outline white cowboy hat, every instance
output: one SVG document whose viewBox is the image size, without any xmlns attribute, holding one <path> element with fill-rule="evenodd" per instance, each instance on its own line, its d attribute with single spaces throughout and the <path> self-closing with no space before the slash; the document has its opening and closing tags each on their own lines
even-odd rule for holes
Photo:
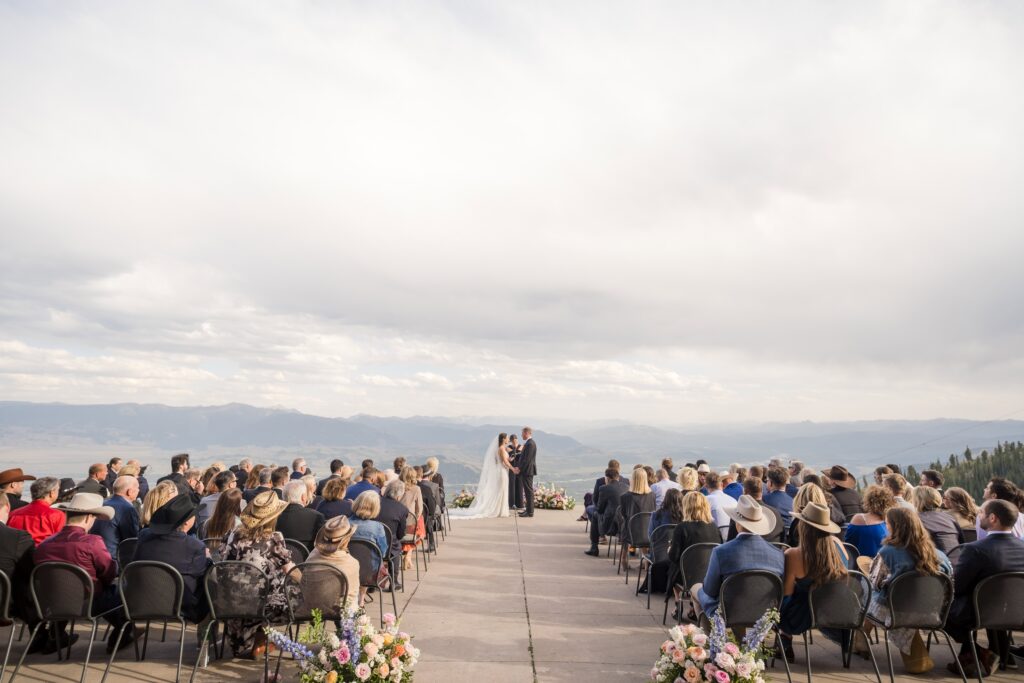
<svg viewBox="0 0 1024 683">
<path fill-rule="evenodd" d="M 104 500 L 99 494 L 89 493 L 76 493 L 70 501 L 66 503 L 59 503 L 52 506 L 53 508 L 60 509 L 71 515 L 82 515 L 87 514 L 101 517 L 109 521 L 113 519 L 115 515 L 115 511 L 113 507 L 103 505 Z"/>
<path fill-rule="evenodd" d="M 770 533 L 775 527 L 775 514 L 769 509 L 750 496 L 745 494 L 738 499 L 736 507 L 724 509 L 727 515 L 746 530 L 754 534 L 763 535 Z"/>
</svg>

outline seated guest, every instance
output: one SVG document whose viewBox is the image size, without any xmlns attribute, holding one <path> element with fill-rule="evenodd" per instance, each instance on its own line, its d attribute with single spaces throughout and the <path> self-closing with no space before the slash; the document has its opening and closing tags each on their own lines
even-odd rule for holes
<svg viewBox="0 0 1024 683">
<path fill-rule="evenodd" d="M 842 466 L 836 465 L 823 473 L 831 483 L 831 487 L 828 491 L 837 501 L 841 507 L 847 522 L 852 522 L 853 517 L 863 511 L 861 496 L 856 489 L 856 479 Z"/>
<path fill-rule="evenodd" d="M 142 510 L 140 517 L 140 525 L 144 527 L 148 526 L 153 515 L 157 509 L 176 496 L 181 494 L 180 490 L 174 482 L 169 480 L 165 480 L 157 484 L 147 495 L 143 503 Z"/>
<path fill-rule="evenodd" d="M 202 493 L 203 495 L 217 493 L 218 491 L 214 482 L 215 477 L 221 472 L 230 470 L 219 467 L 216 463 L 203 470 L 199 478 L 202 485 Z M 202 495 L 200 501 L 201 505 Z"/>
<path fill-rule="evenodd" d="M 842 508 L 838 501 L 827 489 L 824 479 L 808 468 L 805 468 L 803 478 L 804 483 L 812 483 L 822 489 L 827 504 L 830 509 L 830 519 L 837 524 L 841 526 L 847 524 L 847 520 Z"/>
<path fill-rule="evenodd" d="M 973 598 L 975 587 L 984 579 L 995 574 L 1007 572 L 1024 572 L 1024 541 L 1013 536 L 1011 532 L 1020 516 L 1020 512 L 1016 506 L 1004 500 L 990 499 L 983 503 L 979 516 L 979 523 L 986 532 L 985 538 L 965 545 L 957 561 L 954 577 L 954 599 L 946 624 L 946 631 L 962 646 L 958 657 L 968 677 L 977 676 L 977 667 L 970 649 L 970 631 L 975 621 Z M 983 674 L 988 676 L 994 672 L 998 657 L 992 650 L 976 644 Z M 1009 644 L 1004 631 L 996 637 L 995 631 L 989 631 L 990 649 L 996 641 L 1003 645 Z M 949 671 L 959 674 L 954 663 L 949 663 Z"/>
<path fill-rule="evenodd" d="M 728 517 L 736 522 L 738 534 L 735 539 L 717 547 L 712 553 L 703 583 L 693 586 L 691 593 L 703 613 L 710 620 L 718 610 L 721 587 L 725 579 L 734 574 L 749 570 L 767 570 L 782 578 L 784 574 L 784 557 L 782 553 L 763 539 L 762 535 L 770 532 L 775 524 L 774 514 L 748 495 L 742 495 L 734 508 L 727 510 Z"/>
<path fill-rule="evenodd" d="M 932 488 L 941 493 L 942 488 L 944 481 L 943 475 L 938 471 L 929 469 L 922 472 L 919 479 L 919 486 Z"/>
<path fill-rule="evenodd" d="M 26 531 L 32 536 L 34 543 L 38 545 L 48 538 L 56 534 L 64 527 L 66 520 L 65 514 L 59 510 L 51 507 L 57 499 L 59 491 L 59 481 L 53 477 L 42 477 L 33 482 L 30 488 L 32 502 L 11 512 L 8 522 L 9 527 Z"/>
<path fill-rule="evenodd" d="M 399 480 L 394 480 L 384 488 L 384 494 L 380 500 L 380 512 L 374 519 L 391 530 L 391 538 L 395 541 L 391 546 L 392 559 L 396 568 L 401 558 L 401 544 L 397 542 L 405 533 L 405 527 L 409 511 L 400 501 L 404 497 L 405 489 L 405 484 Z"/>
<path fill-rule="evenodd" d="M 720 476 L 712 471 L 705 475 L 704 485 L 714 520 L 719 529 L 722 541 L 727 538 L 730 518 L 727 511 L 735 507 L 737 501 L 720 490 Z"/>
<path fill-rule="evenodd" d="M 287 546 L 283 535 L 273 529 L 278 517 L 288 505 L 277 497 L 276 491 L 265 491 L 256 496 L 243 510 L 240 518 L 241 526 L 229 534 L 222 551 L 222 557 L 227 561 L 240 561 L 252 564 L 264 571 L 269 578 L 269 593 L 265 609 L 268 619 L 275 623 L 281 623 L 288 618 L 288 608 L 285 595 L 286 574 L 294 567 L 291 553 Z M 226 633 L 235 657 L 249 657 L 257 659 L 264 655 L 267 645 L 267 638 L 260 621 L 232 620 L 226 624 Z"/>
<path fill-rule="evenodd" d="M 780 513 L 770 506 L 764 505 L 762 499 L 762 482 L 758 479 L 749 476 L 744 482 L 744 493 L 752 498 L 774 513 L 774 523 L 770 532 L 762 537 L 770 543 L 782 542 L 785 534 L 785 527 Z M 726 540 L 733 540 L 738 534 L 737 526 L 731 519 Z"/>
<path fill-rule="evenodd" d="M 195 525 L 201 529 L 212 514 L 218 500 L 221 495 L 226 491 L 237 487 L 237 479 L 235 474 L 229 470 L 224 470 L 215 474 L 212 480 L 212 492 L 201 499 L 198 509 Z"/>
<path fill-rule="evenodd" d="M 374 519 L 380 514 L 380 495 L 372 491 L 367 491 L 359 495 L 353 503 L 353 513 L 348 519 L 356 528 L 354 538 L 373 542 L 381 552 L 382 557 L 387 555 L 389 551 L 384 525 Z M 374 562 L 373 572 L 378 572 L 380 568 L 379 562 Z"/>
<path fill-rule="evenodd" d="M 141 527 L 139 516 L 134 504 L 138 494 L 138 482 L 133 476 L 123 476 L 116 479 L 113 483 L 113 495 L 103 503 L 115 511 L 113 520 L 98 519 L 92 527 L 91 533 L 100 536 L 103 540 L 109 554 L 117 561 L 117 549 L 120 542 L 129 538 L 137 538 Z"/>
<path fill-rule="evenodd" d="M 1003 500 L 1012 504 L 1019 509 L 1024 509 L 1024 492 L 1012 482 L 1002 477 L 993 477 L 985 488 L 982 496 L 983 500 Z M 1011 531 L 1016 538 L 1024 538 L 1024 515 L 1019 515 Z M 976 521 L 977 539 L 980 540 L 986 537 L 987 532 L 981 525 L 981 519 L 980 514 Z"/>
<path fill-rule="evenodd" d="M 802 473 L 804 469 L 804 463 L 800 461 L 794 460 L 790 462 L 789 473 L 789 481 L 787 484 L 786 491 L 791 497 L 795 497 L 799 489 L 803 484 Z"/>
<path fill-rule="evenodd" d="M 814 483 L 808 482 L 800 486 L 793 501 L 793 516 L 790 527 L 787 532 L 785 542 L 792 547 L 799 547 L 799 529 L 800 523 L 798 515 L 809 503 L 816 503 L 823 506 L 828 507 L 824 491 Z M 837 520 L 832 516 L 830 508 L 830 520 L 838 526 Z"/>
<path fill-rule="evenodd" d="M 897 505 L 890 491 L 886 488 L 875 485 L 871 485 L 865 490 L 863 506 L 864 512 L 854 515 L 847 528 L 845 536 L 846 541 L 856 546 L 860 555 L 870 558 L 877 554 L 888 531 L 886 524 L 886 512 Z"/>
<path fill-rule="evenodd" d="M 720 485 L 724 494 L 736 500 L 743 494 L 744 490 L 742 480 L 738 480 L 735 469 L 728 471 L 723 471 L 719 473 Z"/>
<path fill-rule="evenodd" d="M 0 491 L 8 498 L 10 510 L 13 511 L 28 504 L 27 502 L 22 499 L 23 489 L 25 481 L 33 481 L 37 478 L 30 475 L 25 475 L 20 468 L 14 468 L 0 472 Z"/>
<path fill-rule="evenodd" d="M 707 475 L 711 472 L 709 465 L 704 460 L 698 460 L 696 469 L 698 474 L 699 491 L 704 495 L 708 495 L 709 491 L 706 487 L 705 483 Z"/>
<path fill-rule="evenodd" d="M 119 472 L 119 476 L 134 476 L 138 484 L 138 494 L 133 502 L 136 509 L 141 515 L 142 504 L 149 490 L 149 485 L 144 474 L 145 468 L 141 466 L 138 460 L 131 459 L 124 464 Z"/>
<path fill-rule="evenodd" d="M 669 489 L 666 493 L 662 506 L 652 515 L 648 531 L 649 536 L 654 544 L 654 530 L 662 526 L 673 526 L 683 521 L 683 495 L 679 489 Z M 670 547 L 671 533 L 661 537 L 657 548 L 653 547 L 646 553 L 649 558 L 659 554 L 667 559 L 654 563 L 651 571 L 651 585 L 646 588 L 657 593 L 664 592 L 668 575 L 669 563 L 666 550 Z M 674 531 L 673 527 L 670 531 Z"/>
<path fill-rule="evenodd" d="M 271 485 L 272 489 L 280 500 L 284 500 L 284 487 L 290 480 L 290 475 L 289 468 L 283 466 L 271 470 Z"/>
<path fill-rule="evenodd" d="M 600 553 L 598 547 L 601 536 L 616 535 L 618 531 L 616 516 L 621 498 L 628 490 L 628 486 L 620 477 L 618 467 L 610 467 L 605 470 L 604 484 L 598 488 L 598 492 L 595 498 L 595 508 L 591 521 L 589 531 L 591 546 L 584 554 L 597 557 Z"/>
<path fill-rule="evenodd" d="M 592 525 L 596 514 L 596 510 L 598 495 L 598 490 L 608 482 L 606 476 L 601 476 L 595 482 L 592 492 L 591 499 L 591 503 L 585 507 L 584 514 L 580 519 L 581 521 L 587 518 L 590 518 Z M 616 460 L 611 458 L 606 469 L 611 469 L 620 470 L 620 463 Z M 510 498 L 510 507 L 513 506 L 513 502 Z"/>
<path fill-rule="evenodd" d="M 682 521 L 683 508 L 682 504 L 683 496 L 682 492 L 678 489 L 669 489 L 664 498 L 661 504 L 651 516 L 648 528 L 649 534 L 652 534 L 654 530 L 663 525 L 673 525 Z"/>
<path fill-rule="evenodd" d="M 787 471 L 779 467 L 769 469 L 767 473 L 768 481 L 768 492 L 763 495 L 763 502 L 770 507 L 780 515 L 786 530 L 788 530 L 792 520 L 793 504 L 793 497 L 786 493 L 786 489 L 789 479 Z"/>
<path fill-rule="evenodd" d="M 333 459 L 330 463 L 330 474 L 326 477 L 318 482 L 316 490 L 316 496 L 323 496 L 323 492 L 326 485 L 329 481 L 340 478 L 340 471 L 344 466 L 343 460 L 338 459 Z"/>
<path fill-rule="evenodd" d="M 333 605 L 342 597 L 344 597 L 347 606 L 354 607 L 358 605 L 360 588 L 360 564 L 348 551 L 350 541 L 356 530 L 346 517 L 333 517 L 327 521 L 318 533 L 313 549 L 308 558 L 307 562 L 323 562 L 336 567 L 345 575 L 347 582 L 347 594 L 343 596 L 336 595 L 320 596 L 319 603 Z M 311 587 L 303 583 L 303 592 L 309 604 L 316 604 L 317 600 L 310 600 Z"/>
<path fill-rule="evenodd" d="M 425 526 L 432 532 L 428 534 L 429 550 L 433 551 L 436 540 L 433 533 L 437 530 L 441 522 L 440 518 L 441 510 L 439 499 L 439 487 L 428 479 L 425 471 L 418 467 L 416 469 L 421 478 L 418 483 L 420 487 L 423 500 Z M 375 480 L 374 484 L 381 484 Z"/>
<path fill-rule="evenodd" d="M 89 467 L 87 478 L 78 484 L 78 488 L 80 492 L 93 493 L 99 495 L 103 498 L 107 498 L 111 494 L 104 483 L 107 476 L 107 466 L 102 463 L 96 463 Z"/>
<path fill-rule="evenodd" d="M 883 465 L 875 468 L 874 472 L 874 476 L 875 484 L 880 485 L 880 486 L 884 485 L 884 480 L 886 476 L 893 474 L 893 471 L 888 467 Z"/>
<path fill-rule="evenodd" d="M 637 514 L 655 511 L 654 495 L 650 490 L 648 473 L 641 467 L 632 471 L 629 490 L 620 497 L 617 516 L 620 524 L 619 535 L 621 546 L 620 564 L 624 569 L 628 568 L 630 537 L 629 523 L 632 517 Z"/>
<path fill-rule="evenodd" d="M 311 548 L 319 530 L 323 525 L 325 520 L 323 515 L 319 512 L 306 507 L 308 500 L 308 490 L 306 484 L 301 481 L 290 481 L 285 487 L 285 501 L 288 505 L 277 519 L 276 530 L 286 538 L 301 542 L 307 549 Z"/>
<path fill-rule="evenodd" d="M 380 494 L 380 489 L 373 484 L 373 478 L 377 471 L 372 465 L 363 469 L 361 473 L 361 480 L 349 486 L 346 491 L 345 495 L 345 499 L 353 501 L 363 492 L 371 491 Z"/>
<path fill-rule="evenodd" d="M 695 468 L 685 466 L 679 470 L 677 477 L 677 483 L 679 484 L 681 493 L 685 496 L 686 493 L 699 490 L 700 486 L 698 478 L 698 474 Z"/>
<path fill-rule="evenodd" d="M 972 496 L 964 489 L 957 487 L 949 487 L 943 491 L 943 510 L 950 515 L 961 529 L 974 529 L 979 510 Z"/>
<path fill-rule="evenodd" d="M 680 559 L 687 548 L 698 543 L 721 544 L 721 535 L 713 521 L 710 507 L 705 496 L 698 491 L 689 491 L 683 498 L 683 519 L 674 529 L 669 551 L 670 568 L 669 581 L 673 588 L 676 599 L 680 597 L 681 587 L 677 582 L 682 579 L 679 574 Z M 680 615 L 676 614 L 676 620 L 680 621 Z M 690 620 L 695 620 L 696 616 L 692 615 Z"/>
<path fill-rule="evenodd" d="M 72 564 L 84 569 L 93 582 L 93 594 L 92 611 L 96 614 L 111 611 L 103 617 L 115 629 L 120 628 L 126 621 L 123 610 L 113 609 L 121 605 L 115 582 L 117 571 L 115 563 L 101 538 L 88 532 L 97 518 L 113 520 L 114 510 L 103 505 L 103 499 L 98 494 L 78 492 L 70 502 L 57 504 L 66 514 L 66 525 L 57 533 L 38 545 L 35 552 L 35 561 L 37 566 L 47 562 L 63 562 Z M 126 633 L 119 647 L 123 647 L 134 640 L 136 631 Z M 112 653 L 116 639 L 108 639 L 107 651 Z"/>
<path fill-rule="evenodd" d="M 950 575 L 952 570 L 948 558 L 937 549 L 915 512 L 892 504 L 885 514 L 888 535 L 873 561 L 863 556 L 857 559 L 858 565 L 869 575 L 874 589 L 868 612 L 874 618 L 884 623 L 889 616 L 887 604 L 888 588 L 898 576 L 910 572 L 933 575 L 941 574 Z M 907 673 L 924 673 L 934 667 L 919 633 L 913 629 L 891 629 L 888 634 L 899 649 Z"/>
<path fill-rule="evenodd" d="M 255 464 L 248 473 L 244 483 L 244 491 L 246 492 L 259 486 L 260 484 L 260 474 L 267 466 L 263 464 Z"/>
<path fill-rule="evenodd" d="M 257 472 L 255 467 L 253 472 L 256 472 L 257 484 L 254 488 L 247 488 L 242 495 L 246 503 L 250 502 L 254 498 L 261 493 L 268 491 L 274 491 L 272 485 L 272 481 L 274 470 L 268 467 L 264 467 Z"/>
<path fill-rule="evenodd" d="M 964 539 L 963 532 L 952 517 L 940 509 L 942 500 L 941 495 L 936 488 L 919 486 L 913 490 L 913 501 L 922 524 L 939 550 L 948 555 L 952 549 L 963 543 Z"/>
<path fill-rule="evenodd" d="M 293 460 L 292 467 L 292 471 L 290 475 L 290 480 L 297 480 L 305 476 L 308 470 L 306 462 L 303 458 L 297 458 Z"/>
<path fill-rule="evenodd" d="M 11 608 L 14 615 L 27 620 L 32 619 L 32 627 L 36 623 L 32 616 L 33 610 L 28 597 L 28 585 L 33 563 L 35 545 L 29 532 L 8 527 L 7 523 L 10 512 L 10 499 L 5 495 L 0 494 L 0 569 L 9 579 L 11 586 Z"/>
<path fill-rule="evenodd" d="M 351 501 L 345 499 L 346 487 L 345 481 L 339 478 L 328 481 L 323 490 L 321 502 L 315 509 L 324 516 L 325 520 L 340 516 L 349 516 L 351 513 Z"/>
<path fill-rule="evenodd" d="M 655 496 L 655 508 L 660 510 L 664 501 L 665 495 L 668 490 L 681 490 L 680 485 L 670 477 L 667 471 L 663 469 L 659 469 L 656 473 L 656 482 L 650 487 Z"/>
<path fill-rule="evenodd" d="M 189 455 L 185 453 L 181 453 L 171 457 L 171 473 L 162 477 L 157 480 L 157 484 L 167 481 L 171 481 L 177 486 L 179 493 L 192 493 L 192 488 L 186 479 L 185 474 L 189 467 Z"/>
<path fill-rule="evenodd" d="M 439 470 L 439 458 L 432 456 L 426 459 L 427 471 L 425 475 L 428 480 L 438 485 L 439 492 L 438 501 L 443 510 L 445 506 L 445 492 L 444 479 Z"/>
<path fill-rule="evenodd" d="M 416 517 L 416 527 L 406 529 L 406 535 L 414 534 L 417 539 L 426 538 L 426 531 L 422 490 L 418 485 L 419 479 L 414 468 L 408 465 L 403 468 L 400 478 L 405 485 L 405 493 L 400 501 Z M 410 552 L 413 548 L 412 544 L 403 544 L 403 550 L 405 557 L 405 569 L 412 569 L 412 558 Z"/>
<path fill-rule="evenodd" d="M 396 476 L 396 477 L 400 478 L 402 469 L 406 466 L 407 462 L 406 457 L 398 456 L 393 461 L 393 467 L 392 469 Z"/>
<path fill-rule="evenodd" d="M 178 495 L 157 510 L 152 517 L 150 525 L 139 534 L 133 561 L 156 561 L 171 565 L 182 575 L 184 586 L 181 608 L 184 617 L 194 623 L 201 622 L 208 612 L 208 605 L 203 596 L 203 582 L 206 572 L 212 564 L 209 552 L 203 542 L 188 534 L 196 521 L 197 508 L 189 495 Z M 240 501 L 240 493 L 234 498 Z"/>
<path fill-rule="evenodd" d="M 315 510 L 318 505 L 322 501 L 322 497 L 316 495 L 317 482 L 314 476 L 310 474 L 307 474 L 297 481 L 303 482 L 307 488 L 307 507 Z"/>
<path fill-rule="evenodd" d="M 207 545 L 218 550 L 219 557 L 219 549 L 229 533 L 235 530 L 241 524 L 240 517 L 244 502 L 242 492 L 236 488 L 231 488 L 220 495 L 214 508 L 213 513 L 198 532 L 198 538 L 205 541 L 210 539 L 221 542 Z"/>
<path fill-rule="evenodd" d="M 120 470 L 122 469 L 122 459 L 117 457 L 113 457 L 108 461 L 107 468 L 107 473 L 103 483 L 108 491 L 113 492 L 113 483 L 120 474 Z"/>
<path fill-rule="evenodd" d="M 892 493 L 897 505 L 911 509 L 915 509 L 915 505 L 907 499 L 911 490 L 903 476 L 899 474 L 891 473 L 884 476 L 881 485 L 888 489 Z M 884 469 L 888 470 L 890 468 L 886 467 Z"/>
<path fill-rule="evenodd" d="M 848 575 L 847 567 L 849 560 L 846 550 L 836 536 L 841 528 L 830 520 L 828 507 L 819 503 L 810 503 L 794 516 L 802 522 L 799 526 L 800 541 L 799 546 L 785 551 L 784 597 L 780 612 L 780 627 L 785 653 L 789 660 L 793 661 L 792 636 L 800 635 L 811 628 L 810 591 L 819 586 L 842 579 Z M 821 629 L 823 636 L 844 647 L 842 630 Z"/>
</svg>

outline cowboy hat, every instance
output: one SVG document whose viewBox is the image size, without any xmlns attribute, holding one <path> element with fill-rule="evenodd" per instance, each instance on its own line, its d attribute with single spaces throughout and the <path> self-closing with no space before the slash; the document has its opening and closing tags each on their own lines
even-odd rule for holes
<svg viewBox="0 0 1024 683">
<path fill-rule="evenodd" d="M 36 480 L 36 477 L 31 475 L 25 475 L 21 468 L 14 468 L 0 472 L 0 486 L 4 486 L 13 483 L 21 481 Z"/>
<path fill-rule="evenodd" d="M 851 489 L 856 487 L 856 480 L 849 472 L 846 468 L 839 465 L 836 465 L 822 473 L 831 480 L 834 484 L 843 488 Z"/>
<path fill-rule="evenodd" d="M 181 494 L 166 502 L 153 513 L 150 524 L 151 533 L 158 535 L 166 535 L 176 530 L 197 514 L 199 507 L 193 503 L 190 494 Z"/>
<path fill-rule="evenodd" d="M 112 520 L 115 514 L 114 508 L 103 505 L 103 497 L 98 494 L 90 493 L 83 493 L 79 492 L 74 495 L 70 502 L 66 503 L 57 503 L 51 507 L 63 510 L 69 515 L 94 515 L 103 518 L 108 521 Z"/>
<path fill-rule="evenodd" d="M 338 516 L 329 519 L 319 531 L 314 543 L 321 555 L 330 555 L 334 553 L 354 535 L 356 527 L 350 523 L 346 516 Z"/>
<path fill-rule="evenodd" d="M 711 471 L 709 466 L 705 463 L 701 463 L 697 468 L 697 472 L 700 473 L 708 473 Z"/>
<path fill-rule="evenodd" d="M 806 505 L 801 512 L 793 512 L 793 517 L 811 526 L 828 533 L 835 534 L 841 531 L 840 526 L 831 521 L 828 507 L 818 503 L 811 502 Z"/>
<path fill-rule="evenodd" d="M 770 533 L 775 525 L 775 517 L 773 512 L 749 495 L 744 494 L 740 496 L 735 507 L 725 509 L 726 514 L 740 526 L 752 533 L 758 535 L 764 535 Z"/>
<path fill-rule="evenodd" d="M 279 499 L 275 491 L 264 491 L 253 498 L 243 511 L 240 517 L 241 523 L 248 529 L 269 525 L 281 514 L 288 505 L 285 501 Z"/>
</svg>

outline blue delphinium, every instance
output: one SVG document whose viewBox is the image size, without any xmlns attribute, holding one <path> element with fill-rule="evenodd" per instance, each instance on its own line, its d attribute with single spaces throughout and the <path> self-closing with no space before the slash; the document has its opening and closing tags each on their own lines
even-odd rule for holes
<svg viewBox="0 0 1024 683">
<path fill-rule="evenodd" d="M 717 654 L 724 651 L 725 647 L 729 642 L 729 640 L 724 620 L 717 611 L 711 622 L 712 629 L 708 637 L 710 656 L 712 662 Z"/>
<path fill-rule="evenodd" d="M 779 614 L 778 610 L 773 608 L 769 610 L 757 620 L 753 626 L 747 630 L 743 642 L 743 646 L 745 650 L 754 651 L 760 648 L 763 642 L 772 630 L 774 626 L 779 620 Z"/>
<path fill-rule="evenodd" d="M 268 630 L 268 639 L 281 650 L 290 654 L 296 660 L 307 661 L 313 659 L 315 656 L 311 650 L 303 644 L 290 639 L 282 633 L 277 631 Z"/>
</svg>

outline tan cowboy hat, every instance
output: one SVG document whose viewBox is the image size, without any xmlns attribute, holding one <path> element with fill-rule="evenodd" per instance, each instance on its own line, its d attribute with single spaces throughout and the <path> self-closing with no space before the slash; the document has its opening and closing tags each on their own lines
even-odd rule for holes
<svg viewBox="0 0 1024 683">
<path fill-rule="evenodd" d="M 350 523 L 346 516 L 336 516 L 327 521 L 318 533 L 314 543 L 317 550 L 323 555 L 331 555 L 338 551 L 339 547 L 347 542 L 355 533 L 356 527 Z"/>
<path fill-rule="evenodd" d="M 108 521 L 112 520 L 115 514 L 114 508 L 103 505 L 104 499 L 99 494 L 89 493 L 76 493 L 69 503 L 59 503 L 52 506 L 53 508 L 60 509 L 71 515 L 82 515 L 86 514 L 93 515 L 104 518 Z"/>
<path fill-rule="evenodd" d="M 735 508 L 727 508 L 725 511 L 727 515 L 746 530 L 754 534 L 763 535 L 770 533 L 775 525 L 775 515 L 770 509 L 762 505 L 751 496 L 744 494 L 738 500 Z"/>
<path fill-rule="evenodd" d="M 709 466 L 707 464 L 703 463 L 697 467 L 697 472 L 700 473 L 708 473 L 711 471 Z"/>
<path fill-rule="evenodd" d="M 870 574 L 870 570 L 873 563 L 873 557 L 863 555 L 859 555 L 855 561 L 860 572 L 866 575 Z"/>
<path fill-rule="evenodd" d="M 793 512 L 793 517 L 809 525 L 825 532 L 835 534 L 841 531 L 840 526 L 831 521 L 829 508 L 821 504 L 810 502 L 805 506 L 801 512 Z"/>
<path fill-rule="evenodd" d="M 31 475 L 25 475 L 21 468 L 14 468 L 0 472 L 0 486 L 4 486 L 16 482 L 23 481 L 36 480 L 36 477 Z"/>
<path fill-rule="evenodd" d="M 285 501 L 278 498 L 275 491 L 265 491 L 254 497 L 241 513 L 240 520 L 243 525 L 249 529 L 268 525 L 276 520 L 288 505 Z"/>
<path fill-rule="evenodd" d="M 831 480 L 834 484 L 843 488 L 851 489 L 856 488 L 856 480 L 849 472 L 846 468 L 839 465 L 836 465 L 822 473 Z"/>
</svg>

